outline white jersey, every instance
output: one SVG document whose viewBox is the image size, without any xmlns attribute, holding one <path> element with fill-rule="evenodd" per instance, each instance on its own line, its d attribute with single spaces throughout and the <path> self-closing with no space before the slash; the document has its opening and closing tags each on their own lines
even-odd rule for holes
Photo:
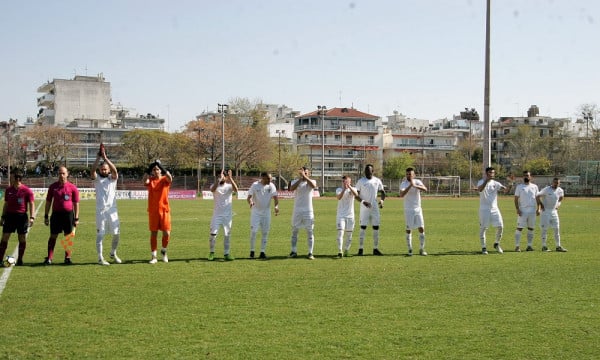
<svg viewBox="0 0 600 360">
<path fill-rule="evenodd" d="M 519 208 L 523 211 L 524 210 L 530 210 L 532 211 L 537 209 L 536 197 L 539 191 L 538 186 L 535 184 L 530 183 L 528 184 L 523 183 L 518 185 L 517 186 L 515 192 L 515 197 L 518 197 Z"/>
<path fill-rule="evenodd" d="M 354 218 L 355 213 L 354 210 L 354 205 L 355 197 L 350 189 L 336 188 L 336 196 L 343 192 L 345 193 L 339 201 L 338 199 L 337 212 L 337 218 Z"/>
<path fill-rule="evenodd" d="M 217 187 L 213 193 L 214 202 L 213 211 L 213 216 L 230 216 L 232 213 L 232 200 L 233 188 L 232 184 L 228 183 L 224 183 L 217 186 Z"/>
<path fill-rule="evenodd" d="M 94 183 L 96 194 L 96 210 L 99 212 L 105 211 L 112 208 L 116 208 L 116 193 L 117 179 L 113 179 L 111 176 L 103 177 L 97 174 Z"/>
<path fill-rule="evenodd" d="M 298 179 L 293 181 L 292 182 L 292 186 L 300 180 L 299 186 L 295 189 L 295 198 L 294 205 L 293 214 L 313 215 L 313 204 L 312 200 L 313 194 L 313 188 L 309 185 L 308 181 L 303 181 Z"/>
<path fill-rule="evenodd" d="M 379 191 L 383 191 L 384 189 L 383 185 L 380 179 L 372 175 L 371 179 L 364 177 L 358 180 L 356 188 L 360 195 L 361 199 L 368 202 L 372 204 L 373 207 L 377 207 L 377 196 Z"/>
<path fill-rule="evenodd" d="M 252 208 L 252 212 L 261 215 L 265 215 L 270 214 L 270 204 L 271 198 L 277 196 L 277 191 L 274 184 L 270 183 L 264 186 L 260 181 L 255 181 L 251 186 L 248 192 L 248 195 L 251 195 L 254 205 Z"/>
<path fill-rule="evenodd" d="M 404 209 L 417 209 L 421 207 L 421 198 L 420 194 L 421 190 L 415 187 L 411 187 L 408 191 L 404 197 Z M 402 192 L 410 186 L 410 182 L 407 180 L 403 180 L 400 186 L 400 191 Z M 424 186 L 423 181 L 416 179 L 414 179 L 414 184 L 418 186 Z"/>
<path fill-rule="evenodd" d="M 564 197 L 564 192 L 562 188 L 558 186 L 555 190 L 551 186 L 547 186 L 541 190 L 538 195 L 539 195 L 542 203 L 544 207 L 544 212 L 557 210 L 556 209 L 561 198 Z"/>
<path fill-rule="evenodd" d="M 502 184 L 494 180 L 490 180 L 486 185 L 484 189 L 480 193 L 480 210 L 489 210 L 498 209 L 497 202 L 497 197 L 498 191 L 505 188 Z M 482 179 L 477 182 L 477 187 L 481 186 L 485 180 Z"/>
</svg>

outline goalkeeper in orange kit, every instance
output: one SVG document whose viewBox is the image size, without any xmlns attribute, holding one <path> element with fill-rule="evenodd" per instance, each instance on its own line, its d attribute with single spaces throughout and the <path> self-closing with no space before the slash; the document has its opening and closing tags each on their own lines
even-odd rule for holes
<svg viewBox="0 0 600 360">
<path fill-rule="evenodd" d="M 151 163 L 143 178 L 143 182 L 148 191 L 148 208 L 151 252 L 152 254 L 150 264 L 156 264 L 157 262 L 158 231 L 162 231 L 162 246 L 161 251 L 163 262 L 168 262 L 167 249 L 169 243 L 171 226 L 171 217 L 168 196 L 173 177 L 162 165 L 159 160 Z"/>
</svg>

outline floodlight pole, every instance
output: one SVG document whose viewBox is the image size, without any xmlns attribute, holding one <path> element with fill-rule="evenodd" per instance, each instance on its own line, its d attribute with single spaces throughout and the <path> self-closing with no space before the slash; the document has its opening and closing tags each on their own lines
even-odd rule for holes
<svg viewBox="0 0 600 360">
<path fill-rule="evenodd" d="M 278 190 L 281 190 L 281 135 L 285 135 L 285 129 L 277 129 L 276 132 L 278 135 Z"/>
<path fill-rule="evenodd" d="M 324 126 L 325 115 L 327 111 L 327 107 L 319 105 L 318 107 L 317 105 L 318 112 L 317 110 L 318 115 L 321 115 L 321 143 L 322 147 L 321 166 L 322 167 L 321 178 L 322 185 L 321 189 L 321 193 L 323 193 L 325 188 L 325 160 L 324 162 L 325 156 L 325 124 Z"/>
<path fill-rule="evenodd" d="M 485 69 L 484 92 L 484 139 L 482 169 L 482 173 L 484 172 L 486 167 L 491 166 L 490 132 L 490 120 L 489 116 L 490 98 L 490 26 L 490 17 L 491 0 L 487 0 L 486 17 L 485 51 Z"/>
<path fill-rule="evenodd" d="M 221 113 L 222 123 L 221 121 L 222 139 L 222 164 L 221 171 L 225 171 L 225 115 L 228 111 L 228 106 L 230 105 L 224 104 L 218 104 L 218 113 Z"/>
</svg>

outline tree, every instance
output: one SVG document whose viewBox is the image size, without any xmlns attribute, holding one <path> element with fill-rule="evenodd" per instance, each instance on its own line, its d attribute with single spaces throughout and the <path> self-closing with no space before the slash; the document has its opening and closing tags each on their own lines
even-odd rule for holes
<svg viewBox="0 0 600 360">
<path fill-rule="evenodd" d="M 253 127 L 243 123 L 238 118 L 230 117 L 226 124 L 226 134 L 228 141 L 226 143 L 228 164 L 239 174 L 242 168 L 252 169 L 256 169 L 256 165 L 262 164 L 271 158 L 270 147 L 271 142 L 267 132 L 266 126 L 261 126 Z"/>
<path fill-rule="evenodd" d="M 384 160 L 383 167 L 383 177 L 387 179 L 403 179 L 406 173 L 406 168 L 410 167 L 414 167 L 415 160 L 411 154 L 404 152 L 398 155 L 391 156 Z"/>
<path fill-rule="evenodd" d="M 578 148 L 577 139 L 566 127 L 560 126 L 556 126 L 553 130 L 553 136 L 549 138 L 549 160 L 551 161 L 552 173 L 556 175 L 569 173 L 569 162 L 577 157 L 577 150 Z"/>
<path fill-rule="evenodd" d="M 521 171 L 523 170 L 522 166 L 532 159 L 544 156 L 549 152 L 548 141 L 538 135 L 532 126 L 523 125 L 518 127 L 516 133 L 512 134 L 508 139 L 513 149 L 513 153 L 515 157 L 515 160 L 519 162 L 517 169 L 512 169 L 513 171 Z"/>
<path fill-rule="evenodd" d="M 446 175 L 460 176 L 462 178 L 467 179 L 477 177 L 476 174 L 481 167 L 478 163 L 474 162 L 469 164 L 468 154 L 464 154 L 462 151 L 456 150 L 449 153 L 446 166 L 442 173 Z"/>
<path fill-rule="evenodd" d="M 221 148 L 220 140 L 221 124 L 215 121 L 195 120 L 187 123 L 183 132 L 185 134 L 191 139 L 192 139 L 194 152 L 201 168 L 205 166 L 205 165 L 213 168 L 213 176 L 216 176 L 216 165 L 220 158 Z"/>
<path fill-rule="evenodd" d="M 51 169 L 59 165 L 67 165 L 66 160 L 70 153 L 70 149 L 69 144 L 76 142 L 76 137 L 66 129 L 62 127 L 47 125 L 35 125 L 24 133 L 24 136 L 32 140 L 37 152 L 42 155 L 44 164 Z"/>
<path fill-rule="evenodd" d="M 270 141 L 266 125 L 267 119 L 260 100 L 251 101 L 246 98 L 234 98 L 229 100 L 228 110 L 224 117 L 225 132 L 223 137 L 222 130 L 221 116 L 207 116 L 205 120 L 190 121 L 186 126 L 184 133 L 193 140 L 192 144 L 196 149 L 197 158 L 208 159 L 213 168 L 213 175 L 217 172 L 216 170 L 223 161 L 221 139 L 225 137 L 225 167 L 230 168 L 239 176 L 242 169 L 253 170 L 264 168 L 264 163 L 271 158 Z"/>
<path fill-rule="evenodd" d="M 270 153 L 275 155 L 263 163 L 261 169 L 267 169 L 275 175 L 279 175 L 279 168 L 281 168 L 281 175 L 282 179 L 281 188 L 287 188 L 289 181 L 297 176 L 297 170 L 303 166 L 306 166 L 308 162 L 308 158 L 294 151 L 289 143 L 288 143 L 282 139 L 281 147 L 278 142 L 276 143 L 272 143 Z M 276 185 L 280 185 L 278 181 Z"/>
<path fill-rule="evenodd" d="M 527 170 L 536 175 L 548 175 L 552 174 L 552 162 L 546 157 L 542 156 L 534 159 L 529 160 L 528 162 L 524 164 L 523 171 Z"/>
<path fill-rule="evenodd" d="M 588 103 L 580 105 L 579 110 L 584 122 L 584 132 L 585 130 L 584 138 L 580 140 L 580 149 L 583 154 L 580 158 L 580 160 L 588 160 L 597 159 L 600 154 L 598 147 L 599 142 L 598 135 L 600 135 L 600 121 L 598 118 L 598 106 L 594 103 Z"/>
<path fill-rule="evenodd" d="M 188 168 L 193 168 L 195 164 L 195 159 L 196 159 L 194 151 L 190 151 L 190 149 L 194 149 L 194 142 L 186 133 L 174 133 L 169 135 L 165 144 L 164 160 L 168 162 L 169 167 L 173 169 Z"/>
<path fill-rule="evenodd" d="M 161 159 L 165 166 L 170 166 L 170 159 L 166 158 L 169 153 L 168 148 L 170 144 L 170 135 L 164 131 L 156 130 L 148 130 L 136 129 L 125 134 L 122 139 L 124 152 L 127 156 L 130 162 L 129 166 L 138 167 L 144 169 L 150 163 L 157 159 Z"/>
<path fill-rule="evenodd" d="M 251 101 L 247 98 L 236 97 L 229 100 L 229 113 L 232 114 L 237 115 L 241 123 L 248 125 L 254 128 L 261 125 L 266 126 L 267 120 L 266 113 L 263 102 L 259 97 Z"/>
<path fill-rule="evenodd" d="M 586 127 L 586 137 L 590 136 L 596 130 L 600 129 L 600 120 L 597 115 L 599 113 L 597 104 L 593 103 L 586 103 L 579 106 L 579 113 L 582 117 L 585 123 Z"/>
</svg>

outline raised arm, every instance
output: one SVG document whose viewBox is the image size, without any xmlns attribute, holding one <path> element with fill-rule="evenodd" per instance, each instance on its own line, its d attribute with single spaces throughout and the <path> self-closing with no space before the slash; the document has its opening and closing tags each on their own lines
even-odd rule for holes
<svg viewBox="0 0 600 360">
<path fill-rule="evenodd" d="M 210 190 L 211 192 L 215 192 L 219 184 L 224 178 L 225 177 L 224 174 L 223 169 L 217 177 L 216 175 L 213 183 L 210 188 Z"/>
<path fill-rule="evenodd" d="M 116 167 L 107 157 L 105 153 L 103 156 L 103 158 L 105 163 L 109 166 L 111 177 L 113 180 L 117 180 L 118 178 L 118 172 Z"/>
<path fill-rule="evenodd" d="M 238 187 L 234 179 L 232 172 L 232 170 L 228 170 L 227 176 L 228 180 L 231 184 L 233 189 L 233 192 L 238 192 Z"/>
<path fill-rule="evenodd" d="M 90 178 L 93 180 L 95 180 L 97 176 L 97 172 L 100 162 L 101 157 L 98 154 L 91 168 L 90 174 Z"/>
</svg>

